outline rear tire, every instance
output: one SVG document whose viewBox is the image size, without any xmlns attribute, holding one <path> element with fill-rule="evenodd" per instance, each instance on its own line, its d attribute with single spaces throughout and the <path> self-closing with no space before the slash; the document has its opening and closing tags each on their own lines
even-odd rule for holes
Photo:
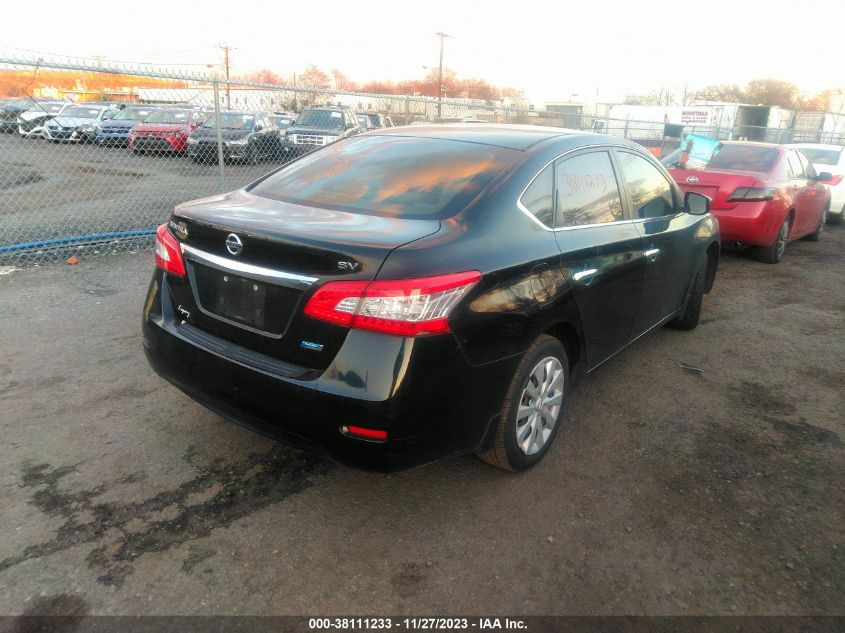
<svg viewBox="0 0 845 633">
<path fill-rule="evenodd" d="M 709 257 L 706 253 L 699 265 L 691 290 L 682 312 L 670 322 L 670 326 L 677 329 L 689 331 L 694 329 L 698 326 L 705 289 Z"/>
<path fill-rule="evenodd" d="M 843 219 L 845 219 L 845 207 L 843 207 L 838 214 L 832 214 L 828 213 L 826 221 L 827 223 L 839 225 L 843 223 Z"/>
<path fill-rule="evenodd" d="M 479 454 L 480 458 L 490 464 L 514 472 L 524 471 L 539 463 L 548 451 L 557 433 L 564 410 L 569 383 L 569 364 L 565 350 L 559 340 L 547 335 L 541 335 L 524 354 L 509 385 L 501 412 L 498 419 L 492 446 L 488 451 Z"/>
<path fill-rule="evenodd" d="M 766 247 L 758 247 L 756 250 L 756 256 L 759 261 L 770 264 L 776 264 L 783 260 L 789 233 L 790 219 L 788 215 L 782 225 L 775 239 L 772 244 Z"/>
<path fill-rule="evenodd" d="M 820 238 L 824 228 L 826 221 L 827 211 L 825 210 L 822 215 L 820 219 L 819 223 L 815 231 L 811 234 L 807 235 L 804 239 L 808 241 L 816 242 L 820 241 Z"/>
</svg>

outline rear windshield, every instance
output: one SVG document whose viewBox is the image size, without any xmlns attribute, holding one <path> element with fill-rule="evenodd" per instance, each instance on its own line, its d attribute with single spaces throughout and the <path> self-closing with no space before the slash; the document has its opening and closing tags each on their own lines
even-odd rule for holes
<svg viewBox="0 0 845 633">
<path fill-rule="evenodd" d="M 329 129 L 343 129 L 345 121 L 344 122 L 343 112 L 334 110 L 313 109 L 305 112 L 298 117 L 296 123 L 299 126 L 311 127 Z"/>
<path fill-rule="evenodd" d="M 54 114 L 60 112 L 64 108 L 66 104 L 58 104 L 55 103 L 51 104 L 40 104 L 31 108 L 27 112 L 38 113 L 45 113 L 43 112 Z"/>
<path fill-rule="evenodd" d="M 299 160 L 257 184 L 250 192 L 257 195 L 302 205 L 395 218 L 441 219 L 450 217 L 461 211 L 518 153 L 514 150 L 480 144 L 430 138 L 384 136 L 356 137 L 330 145 Z"/>
<path fill-rule="evenodd" d="M 842 150 L 836 149 L 806 148 L 798 147 L 799 151 L 813 164 L 833 165 L 837 165 Z"/>
<path fill-rule="evenodd" d="M 74 118 L 88 118 L 92 119 L 97 118 L 101 111 L 99 108 L 90 108 L 83 106 L 72 106 L 64 109 L 61 113 L 63 117 Z"/>
<path fill-rule="evenodd" d="M 113 118 L 113 120 L 143 121 L 148 115 L 154 111 L 154 109 L 130 108 L 126 108 L 119 111 Z"/>
<path fill-rule="evenodd" d="M 220 125 L 221 129 L 246 130 L 251 130 L 254 125 L 254 115 L 250 114 L 225 112 L 219 114 Z M 213 115 L 204 122 L 202 127 L 207 128 L 216 128 L 217 120 L 217 116 Z"/>
<path fill-rule="evenodd" d="M 738 143 L 736 144 L 724 144 L 714 154 L 707 163 L 697 161 L 688 165 L 688 169 L 717 169 L 743 171 L 768 172 L 773 168 L 778 156 L 777 148 L 763 147 Z M 661 160 L 662 164 L 670 168 L 681 167 L 681 150 L 676 150 Z"/>
<path fill-rule="evenodd" d="M 158 110 L 152 112 L 145 120 L 146 123 L 181 124 L 190 122 L 192 111 L 168 110 Z"/>
</svg>

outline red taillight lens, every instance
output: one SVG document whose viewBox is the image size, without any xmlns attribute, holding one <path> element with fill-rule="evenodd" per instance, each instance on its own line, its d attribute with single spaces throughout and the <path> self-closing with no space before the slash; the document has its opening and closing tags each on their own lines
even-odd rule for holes
<svg viewBox="0 0 845 633">
<path fill-rule="evenodd" d="M 774 199 L 776 193 L 775 189 L 771 188 L 739 187 L 729 196 L 728 201 L 730 202 L 745 201 L 765 201 Z"/>
<path fill-rule="evenodd" d="M 177 276 L 185 276 L 186 272 L 185 266 L 180 247 L 176 238 L 172 235 L 168 229 L 168 224 L 164 223 L 158 227 L 156 233 L 155 256 L 156 265 L 167 272 Z"/>
<path fill-rule="evenodd" d="M 366 439 L 380 441 L 386 441 L 388 438 L 388 434 L 386 430 L 373 429 L 356 426 L 343 426 L 340 431 L 346 434 Z"/>
<path fill-rule="evenodd" d="M 452 309 L 482 276 L 478 270 L 460 273 L 413 279 L 365 282 L 347 281 L 330 282 L 318 289 L 305 306 L 304 313 L 314 318 L 346 326 L 402 336 L 416 336 L 450 332 L 447 318 Z"/>
</svg>

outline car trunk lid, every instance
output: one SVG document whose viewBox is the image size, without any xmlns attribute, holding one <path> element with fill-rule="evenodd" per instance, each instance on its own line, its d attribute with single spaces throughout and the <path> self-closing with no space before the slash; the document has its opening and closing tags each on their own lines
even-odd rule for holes
<svg viewBox="0 0 845 633">
<path fill-rule="evenodd" d="M 187 283 L 173 290 L 177 300 L 189 314 L 188 323 L 213 335 L 277 359 L 312 368 L 325 368 L 332 359 L 345 338 L 347 328 L 306 317 L 302 312 L 307 297 L 324 282 L 338 280 L 372 280 L 390 252 L 399 246 L 437 232 L 440 227 L 440 221 L 390 218 L 304 206 L 269 199 L 238 191 L 185 204 L 175 208 L 170 229 L 180 240 L 188 271 Z"/>
<path fill-rule="evenodd" d="M 712 200 L 712 209 L 730 209 L 735 207 L 738 202 L 728 200 L 736 189 L 744 187 L 759 187 L 766 174 L 748 171 L 669 169 L 669 172 L 683 191 L 689 191 L 699 193 L 707 196 Z"/>
</svg>

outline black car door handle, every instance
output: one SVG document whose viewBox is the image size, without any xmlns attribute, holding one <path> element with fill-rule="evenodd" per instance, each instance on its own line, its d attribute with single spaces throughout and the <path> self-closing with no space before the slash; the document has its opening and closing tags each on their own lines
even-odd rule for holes
<svg viewBox="0 0 845 633">
<path fill-rule="evenodd" d="M 653 248 L 648 250 L 644 251 L 644 255 L 652 262 L 656 261 L 660 253 L 660 248 Z"/>
</svg>

